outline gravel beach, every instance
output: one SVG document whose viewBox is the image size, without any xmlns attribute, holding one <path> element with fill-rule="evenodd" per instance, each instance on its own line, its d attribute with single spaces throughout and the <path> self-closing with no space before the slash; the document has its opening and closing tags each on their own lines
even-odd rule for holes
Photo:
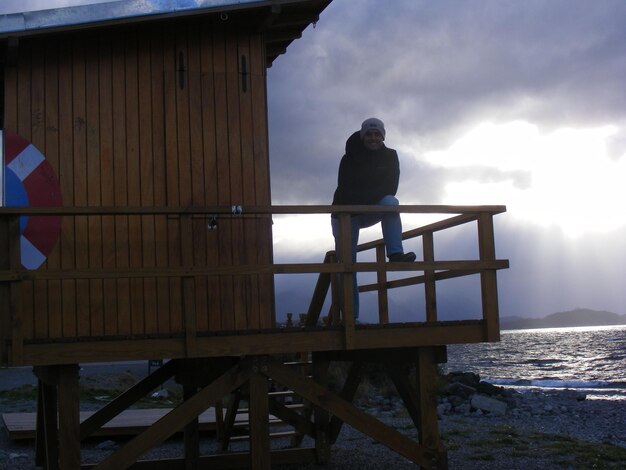
<svg viewBox="0 0 626 470">
<path fill-rule="evenodd" d="M 503 413 L 483 411 L 462 404 L 456 407 L 448 406 L 446 399 L 442 399 L 439 409 L 441 434 L 448 452 L 448 461 L 450 469 L 541 469 L 550 468 L 581 469 L 626 468 L 626 400 L 619 400 L 609 396 L 590 398 L 572 390 L 549 391 L 534 389 L 511 391 L 512 398 Z M 417 467 L 402 457 L 348 426 L 344 426 L 338 440 L 332 449 L 331 460 L 326 465 L 282 466 L 276 468 L 287 470 L 292 468 L 315 469 L 379 469 L 383 468 L 406 469 Z M 33 389 L 31 376 L 22 370 L 9 371 L 0 369 L 0 413 L 35 411 L 35 402 L 29 394 Z M 23 470 L 34 468 L 34 441 L 11 441 L 2 420 L 0 432 L 0 469 Z M 364 410 L 376 416 L 387 424 L 414 438 L 417 434 L 403 407 L 394 399 L 379 397 L 362 404 Z M 84 462 L 97 462 L 124 442 L 102 438 L 88 440 L 80 450 Z M 144 458 L 178 457 L 183 454 L 181 438 L 173 438 L 147 454 Z M 126 381 L 143 372 L 142 365 L 128 368 L 121 374 Z M 215 442 L 209 436 L 202 440 L 201 453 L 211 453 L 215 448 Z M 117 374 L 109 377 L 99 372 L 99 385 L 112 385 L 121 376 Z M 20 380 L 9 380 L 6 375 L 24 373 Z M 80 405 L 85 409 L 94 409 L 97 404 L 87 402 Z M 289 444 L 278 440 L 272 443 L 277 448 Z"/>
</svg>

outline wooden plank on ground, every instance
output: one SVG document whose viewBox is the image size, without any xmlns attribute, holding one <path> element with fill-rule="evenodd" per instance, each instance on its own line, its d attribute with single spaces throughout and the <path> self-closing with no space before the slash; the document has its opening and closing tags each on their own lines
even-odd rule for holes
<svg viewBox="0 0 626 470">
<path fill-rule="evenodd" d="M 198 462 L 200 468 L 209 468 L 215 470 L 238 468 L 247 468 L 250 458 L 248 452 L 233 452 L 199 457 Z M 285 464 L 300 465 L 310 464 L 315 461 L 314 449 L 308 448 L 297 449 L 279 449 L 271 451 L 271 458 L 275 465 Z M 181 458 L 172 458 L 174 459 L 142 460 L 132 465 L 132 469 L 137 470 L 185 470 L 186 466 L 185 461 Z M 83 464 L 80 469 L 90 469 L 95 467 L 95 465 Z"/>
<path fill-rule="evenodd" d="M 90 437 L 132 436 L 142 432 L 167 414 L 173 408 L 152 408 L 150 409 L 128 409 L 118 415 L 93 433 Z M 28 412 L 24 413 L 5 413 L 1 415 L 7 430 L 9 440 L 29 440 L 35 438 L 36 418 L 36 412 Z M 211 407 L 199 415 L 199 429 L 203 432 L 214 432 L 216 428 L 215 408 Z M 249 423 L 249 415 L 245 413 L 238 413 L 235 417 L 234 428 L 247 427 Z M 80 422 L 82 423 L 93 415 L 95 411 L 80 411 Z M 268 423 L 272 425 L 281 424 L 282 420 L 270 414 Z"/>
</svg>

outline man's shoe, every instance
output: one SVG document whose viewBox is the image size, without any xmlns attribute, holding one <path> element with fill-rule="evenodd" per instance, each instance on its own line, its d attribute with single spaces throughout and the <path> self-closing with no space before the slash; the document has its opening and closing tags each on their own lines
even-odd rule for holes
<svg viewBox="0 0 626 470">
<path fill-rule="evenodd" d="M 407 252 L 409 253 L 396 253 L 389 255 L 389 261 L 392 262 L 411 262 L 415 261 L 416 257 L 415 253 L 411 252 Z"/>
</svg>

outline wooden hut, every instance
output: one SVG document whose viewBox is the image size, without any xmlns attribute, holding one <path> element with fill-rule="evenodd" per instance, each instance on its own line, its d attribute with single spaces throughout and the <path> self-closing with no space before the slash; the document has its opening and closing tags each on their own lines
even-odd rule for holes
<svg viewBox="0 0 626 470">
<path fill-rule="evenodd" d="M 436 363 L 445 361 L 445 344 L 499 340 L 496 270 L 508 267 L 507 260 L 496 260 L 492 218 L 504 207 L 400 206 L 402 212 L 445 214 L 443 220 L 406 232 L 405 238 L 423 238 L 423 260 L 409 265 L 386 263 L 380 240 L 360 247 L 377 251 L 376 263 L 339 263 L 333 251 L 317 264 L 276 265 L 272 258 L 272 215 L 329 213 L 329 206 L 271 206 L 265 70 L 308 25 L 315 22 L 330 0 L 271 0 L 244 2 L 218 1 L 203 7 L 162 9 L 143 14 L 110 15 L 112 5 L 68 8 L 67 15 L 89 12 L 87 21 L 56 21 L 45 12 L 10 18 L 0 25 L 0 76 L 3 86 L 1 109 L 6 175 L 2 186 L 22 187 L 28 204 L 0 207 L 0 366 L 33 366 L 40 383 L 37 425 L 37 460 L 46 468 L 80 468 L 80 441 L 173 375 L 185 389 L 185 402 L 100 464 L 96 468 L 154 468 L 155 463 L 134 463 L 147 450 L 178 430 L 185 429 L 185 469 L 209 460 L 214 465 L 269 468 L 270 463 L 325 460 L 344 421 L 426 468 L 445 468 L 445 450 L 439 440 L 435 410 Z M 79 422 L 78 363 L 169 358 L 163 367 L 84 422 Z M 415 443 L 352 405 L 363 362 L 384 361 L 420 433 Z M 235 397 L 221 424 L 225 443 L 242 396 L 249 401 L 251 442 L 248 455 L 199 456 L 197 416 L 229 393 Z M 479 275 L 483 309 L 481 320 L 445 322 L 437 320 L 436 282 L 465 275 Z M 292 328 L 276 326 L 272 276 L 281 273 L 319 273 L 318 283 L 302 295 L 311 299 L 304 326 Z M 432 237 L 439 231 L 468 223 L 478 225 L 478 260 L 436 261 Z M 351 276 L 354 271 L 376 272 L 377 283 L 359 289 L 378 292 L 380 324 L 356 327 L 352 313 Z M 387 300 L 391 288 L 410 285 L 424 285 L 425 317 L 398 325 L 389 319 Z M 269 412 L 315 440 L 315 449 L 271 450 L 268 423 Z M 297 414 L 266 393 L 270 379 L 288 387 L 312 405 L 308 412 Z M 338 360 L 352 364 L 340 394 L 327 389 L 328 363 Z M 297 353 L 312 360 L 312 379 L 289 369 L 275 355 Z M 395 209 L 339 207 L 345 229 L 350 212 Z M 412 271 L 412 277 L 388 282 L 387 271 Z M 327 322 L 321 323 L 326 295 L 334 297 Z M 412 384 L 404 370 L 412 363 L 417 385 Z M 182 468 L 180 463 L 168 462 L 162 468 Z"/>
</svg>

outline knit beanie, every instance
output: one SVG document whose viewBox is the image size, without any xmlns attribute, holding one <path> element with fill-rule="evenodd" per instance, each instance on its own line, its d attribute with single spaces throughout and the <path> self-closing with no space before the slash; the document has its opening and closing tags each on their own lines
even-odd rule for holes
<svg viewBox="0 0 626 470">
<path fill-rule="evenodd" d="M 367 118 L 362 124 L 360 132 L 360 137 L 362 138 L 368 130 L 373 129 L 378 130 L 385 139 L 385 132 L 384 123 L 380 119 L 374 118 Z"/>
</svg>

